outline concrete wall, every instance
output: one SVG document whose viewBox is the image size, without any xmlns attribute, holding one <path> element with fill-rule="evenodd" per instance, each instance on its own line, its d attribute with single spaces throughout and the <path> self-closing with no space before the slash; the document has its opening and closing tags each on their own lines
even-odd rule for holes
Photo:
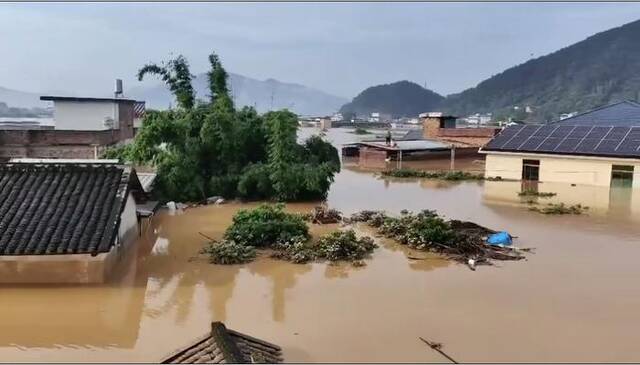
<svg viewBox="0 0 640 365">
<path fill-rule="evenodd" d="M 118 234 L 117 244 L 107 253 L 101 253 L 95 256 L 87 254 L 57 255 L 32 255 L 0 256 L 0 283 L 103 283 L 112 275 L 114 268 L 130 254 L 135 249 L 138 236 L 138 229 L 135 202 L 130 194 L 121 217 L 121 222 Z"/>
<path fill-rule="evenodd" d="M 538 154 L 492 153 L 486 153 L 485 176 L 490 177 L 500 177 L 504 179 L 520 180 L 522 175 L 522 159 L 529 159 L 540 160 L 540 166 L 539 181 L 544 182 L 555 182 L 602 186 L 610 186 L 612 165 L 634 165 L 633 187 L 640 187 L 640 159 L 623 159 L 576 156 L 558 156 Z"/>
<path fill-rule="evenodd" d="M 56 100 L 54 103 L 54 112 L 55 128 L 59 130 L 100 130 L 115 129 L 117 124 L 112 127 L 105 126 L 104 122 L 105 118 L 110 118 L 117 122 L 119 119 L 117 103 L 108 101 L 85 101 L 81 102 L 73 101 L 64 101 Z"/>
</svg>

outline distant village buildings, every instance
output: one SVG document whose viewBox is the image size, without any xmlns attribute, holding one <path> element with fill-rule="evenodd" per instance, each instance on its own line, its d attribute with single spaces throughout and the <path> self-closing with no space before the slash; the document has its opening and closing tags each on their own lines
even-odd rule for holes
<svg viewBox="0 0 640 365">
<path fill-rule="evenodd" d="M 484 145 L 498 133 L 499 129 L 494 127 L 478 128 L 457 128 L 457 117 L 438 112 L 430 112 L 428 113 L 423 113 L 419 116 L 422 121 L 423 129 L 423 138 L 436 140 L 452 144 L 459 148 L 473 148 L 477 149 Z"/>
<path fill-rule="evenodd" d="M 630 101 L 623 101 L 564 119 L 560 121 L 543 125 L 519 125 L 507 127 L 480 150 L 486 155 L 486 177 L 547 182 L 557 182 L 604 186 L 627 186 L 640 187 L 640 104 Z"/>
<path fill-rule="evenodd" d="M 0 158 L 5 160 L 19 157 L 42 158 L 98 158 L 109 147 L 133 139 L 136 129 L 140 128 L 145 109 L 144 102 L 122 97 L 122 83 L 117 83 L 117 88 L 113 98 L 72 97 L 58 96 L 42 96 L 41 100 L 53 102 L 53 127 L 44 127 L 35 123 L 5 126 L 0 126 Z"/>
</svg>

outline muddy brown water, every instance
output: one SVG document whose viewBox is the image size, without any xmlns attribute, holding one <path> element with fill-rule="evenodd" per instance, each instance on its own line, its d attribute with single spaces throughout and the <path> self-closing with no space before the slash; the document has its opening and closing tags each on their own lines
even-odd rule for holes
<svg viewBox="0 0 640 365">
<path fill-rule="evenodd" d="M 219 238 L 237 210 L 254 204 L 231 204 L 190 209 L 172 216 L 163 210 L 146 230 L 136 257 L 132 257 L 110 284 L 90 286 L 0 286 L 0 360 L 7 362 L 36 361 L 81 361 L 85 362 L 158 361 L 162 356 L 206 332 L 212 319 L 223 321 L 231 328 L 281 345 L 286 361 L 394 361 L 441 362 L 446 360 L 418 340 L 419 336 L 444 344 L 443 349 L 460 362 L 639 361 L 640 290 L 637 279 L 640 274 L 640 192 L 554 184 L 540 184 L 539 190 L 556 192 L 558 196 L 543 201 L 581 202 L 591 208 L 586 216 L 546 216 L 529 211 L 518 196 L 520 182 L 446 182 L 433 180 L 381 179 L 364 168 L 350 167 L 338 174 L 327 199 L 330 205 L 348 214 L 361 209 L 384 209 L 388 211 L 434 209 L 450 218 L 469 220 L 516 235 L 518 246 L 537 248 L 527 261 L 498 263 L 496 267 L 480 267 L 478 271 L 384 241 L 364 268 L 320 263 L 297 265 L 263 257 L 247 265 L 215 266 L 196 256 L 205 240 L 196 232 Z M 328 136 L 338 144 L 353 137 L 341 130 L 331 130 Z M 289 204 L 288 210 L 309 211 L 314 204 Z M 330 226 L 311 229 L 316 234 L 338 228 Z M 407 256 L 419 256 L 425 260 L 410 260 Z"/>
</svg>

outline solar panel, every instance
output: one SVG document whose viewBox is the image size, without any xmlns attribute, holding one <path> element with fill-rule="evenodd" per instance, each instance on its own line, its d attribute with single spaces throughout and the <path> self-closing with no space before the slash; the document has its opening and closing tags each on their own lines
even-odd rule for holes
<svg viewBox="0 0 640 365">
<path fill-rule="evenodd" d="M 552 124 L 548 125 L 532 125 L 508 127 L 486 145 L 485 150 L 512 151 L 590 155 L 616 156 L 627 157 L 640 157 L 640 126 L 629 127 L 621 126 L 576 126 Z"/>
</svg>

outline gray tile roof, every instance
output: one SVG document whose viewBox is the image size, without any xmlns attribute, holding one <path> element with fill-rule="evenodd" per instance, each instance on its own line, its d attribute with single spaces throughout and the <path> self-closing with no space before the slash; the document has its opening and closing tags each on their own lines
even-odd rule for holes
<svg viewBox="0 0 640 365">
<path fill-rule="evenodd" d="M 640 126 L 640 104 L 628 100 L 608 105 L 553 123 L 556 125 L 569 125 L 592 126 Z"/>
<path fill-rule="evenodd" d="M 115 242 L 119 226 L 120 218 L 132 180 L 132 171 L 124 166 L 83 164 L 49 164 L 18 163 L 0 165 L 0 255 L 96 254 L 109 251 Z"/>
<path fill-rule="evenodd" d="M 196 363 L 279 363 L 283 362 L 281 348 L 275 345 L 232 330 L 227 329 L 221 322 L 213 322 L 209 333 L 190 344 L 176 351 L 162 360 L 162 363 L 185 363 L 189 364 Z"/>
</svg>

